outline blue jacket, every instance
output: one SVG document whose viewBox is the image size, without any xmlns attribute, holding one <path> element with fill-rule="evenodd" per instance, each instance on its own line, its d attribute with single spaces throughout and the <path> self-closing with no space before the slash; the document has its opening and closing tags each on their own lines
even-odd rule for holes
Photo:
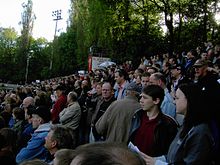
<svg viewBox="0 0 220 165">
<path fill-rule="evenodd" d="M 165 114 L 170 116 L 175 119 L 176 117 L 176 107 L 174 103 L 174 101 L 167 88 L 165 89 L 164 90 L 165 94 L 164 99 L 162 103 L 160 109 L 161 107 L 161 111 Z"/>
<path fill-rule="evenodd" d="M 123 99 L 126 95 L 126 89 L 129 84 L 129 81 L 126 81 L 126 83 L 123 89 L 122 90 L 122 94 L 120 99 Z M 119 86 L 117 83 L 114 88 L 115 93 L 114 91 L 114 96 L 117 100 L 118 99 L 119 89 L 120 91 Z"/>
<path fill-rule="evenodd" d="M 18 164 L 26 160 L 31 160 L 36 158 L 41 160 L 45 160 L 47 157 L 48 152 L 46 148 L 44 146 L 45 142 L 45 138 L 47 135 L 50 129 L 50 124 L 48 123 L 47 123 L 40 125 L 34 132 L 34 133 L 28 143 L 26 147 L 22 148 L 19 153 L 18 153 L 16 157 L 16 161 Z"/>
</svg>

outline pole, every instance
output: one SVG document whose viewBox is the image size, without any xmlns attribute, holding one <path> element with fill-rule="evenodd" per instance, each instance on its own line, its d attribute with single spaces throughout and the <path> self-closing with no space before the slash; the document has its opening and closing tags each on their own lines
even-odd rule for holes
<svg viewBox="0 0 220 165">
<path fill-rule="evenodd" d="M 27 84 L 28 79 L 29 65 L 30 60 L 29 62 L 30 58 L 28 54 L 27 59 L 26 67 L 25 80 L 25 84 Z"/>
<path fill-rule="evenodd" d="M 54 36 L 54 40 L 55 40 L 57 29 L 57 27 L 58 21 L 62 19 L 61 15 L 62 11 L 61 10 L 57 10 L 52 12 L 52 16 L 55 17 L 53 20 L 56 21 L 55 28 Z M 51 54 L 50 65 L 49 69 L 52 70 L 53 66 L 54 51 L 54 46 L 53 44 Z"/>
</svg>

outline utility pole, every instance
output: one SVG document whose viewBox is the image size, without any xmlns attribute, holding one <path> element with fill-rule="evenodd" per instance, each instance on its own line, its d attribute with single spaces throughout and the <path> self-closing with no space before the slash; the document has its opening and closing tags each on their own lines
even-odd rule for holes
<svg viewBox="0 0 220 165">
<path fill-rule="evenodd" d="M 62 19 L 61 15 L 62 11 L 63 10 L 54 10 L 56 11 L 52 11 L 52 16 L 54 17 L 53 21 L 56 21 L 55 26 L 54 40 L 55 40 L 57 29 L 57 27 L 58 21 Z M 51 56 L 50 63 L 50 70 L 52 70 L 53 64 L 54 50 L 53 46 L 52 48 Z"/>
<path fill-rule="evenodd" d="M 27 84 L 28 80 L 29 67 L 30 61 L 31 56 L 32 58 L 33 50 L 30 50 L 32 51 L 28 52 L 26 66 L 25 79 L 25 84 Z"/>
</svg>

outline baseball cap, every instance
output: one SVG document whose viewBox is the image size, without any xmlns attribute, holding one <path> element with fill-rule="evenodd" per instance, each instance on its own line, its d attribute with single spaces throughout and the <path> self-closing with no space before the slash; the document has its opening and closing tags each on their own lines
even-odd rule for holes
<svg viewBox="0 0 220 165">
<path fill-rule="evenodd" d="M 58 91 L 56 90 L 65 91 L 65 87 L 63 85 L 59 85 L 53 90 Z"/>
<path fill-rule="evenodd" d="M 36 114 L 43 119 L 45 123 L 49 122 L 51 118 L 51 114 L 49 109 L 45 106 L 39 106 L 35 108 L 32 112 L 32 114 Z"/>
<path fill-rule="evenodd" d="M 175 64 L 170 66 L 170 71 L 172 69 L 176 69 L 181 71 L 181 73 L 184 73 L 185 71 L 184 67 L 181 65 L 179 64 Z"/>
<path fill-rule="evenodd" d="M 134 91 L 138 93 L 139 94 L 140 94 L 142 89 L 140 89 L 142 88 L 135 83 L 136 82 L 131 82 L 131 84 L 130 82 L 126 88 L 126 90 Z"/>
<path fill-rule="evenodd" d="M 209 61 L 208 60 L 202 59 L 198 59 L 194 64 L 193 66 L 196 67 L 201 67 L 207 65 L 208 67 Z"/>
</svg>

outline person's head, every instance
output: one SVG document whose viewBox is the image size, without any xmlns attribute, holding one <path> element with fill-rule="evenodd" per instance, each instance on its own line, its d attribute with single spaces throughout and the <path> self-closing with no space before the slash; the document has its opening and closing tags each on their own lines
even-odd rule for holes
<svg viewBox="0 0 220 165">
<path fill-rule="evenodd" d="M 135 81 L 136 84 L 141 85 L 141 77 L 143 76 L 139 75 L 138 75 Z"/>
<path fill-rule="evenodd" d="M 169 69 L 171 65 L 168 61 L 167 61 L 163 63 L 162 69 L 163 73 L 165 73 L 169 72 Z"/>
<path fill-rule="evenodd" d="M 138 98 L 141 92 L 141 87 L 137 84 L 135 82 L 131 82 L 131 84 L 130 82 L 126 88 L 126 96 L 133 96 Z"/>
<path fill-rule="evenodd" d="M 24 109 L 25 113 L 25 120 L 30 120 L 31 120 L 33 111 L 35 110 L 35 107 L 33 106 L 28 106 L 28 107 Z M 30 122 L 31 122 L 32 121 L 30 121 Z"/>
<path fill-rule="evenodd" d="M 123 69 L 119 69 L 115 71 L 115 79 L 117 84 L 122 85 L 128 78 L 128 73 Z"/>
<path fill-rule="evenodd" d="M 48 164 L 40 160 L 36 159 L 34 160 L 29 160 L 25 161 L 18 165 L 48 165 Z"/>
<path fill-rule="evenodd" d="M 144 87 L 142 91 L 140 102 L 140 104 L 141 106 L 144 111 L 148 111 L 149 112 L 155 109 L 156 109 L 160 110 L 160 106 L 164 98 L 164 91 L 160 86 L 156 85 L 149 85 L 145 87 Z"/>
<path fill-rule="evenodd" d="M 152 84 L 161 86 L 162 88 L 166 88 L 166 78 L 162 73 L 158 72 L 151 74 L 149 81 L 149 84 Z"/>
<path fill-rule="evenodd" d="M 37 106 L 46 105 L 47 107 L 48 103 L 48 100 L 46 92 L 42 91 L 38 91 L 40 92 L 37 92 L 37 94 L 34 98 L 35 102 L 35 106 Z"/>
<path fill-rule="evenodd" d="M 215 51 L 215 53 L 218 57 L 220 54 L 220 44 L 217 44 L 214 49 Z"/>
<path fill-rule="evenodd" d="M 14 119 L 19 120 L 24 120 L 25 118 L 25 113 L 23 109 L 19 107 L 15 107 L 12 111 L 12 115 Z"/>
<path fill-rule="evenodd" d="M 64 94 L 66 89 L 65 88 L 63 85 L 58 85 L 55 89 L 57 97 L 59 97 L 63 94 Z"/>
<path fill-rule="evenodd" d="M 175 79 L 177 79 L 181 77 L 183 73 L 183 67 L 182 66 L 177 64 L 178 65 L 174 65 L 170 67 L 171 76 Z"/>
<path fill-rule="evenodd" d="M 35 107 L 37 108 L 33 110 L 32 115 L 32 124 L 33 128 L 38 128 L 39 125 L 46 123 L 50 121 L 51 115 L 50 110 L 45 106 L 38 106 L 40 107 Z"/>
<path fill-rule="evenodd" d="M 205 52 L 204 52 L 200 55 L 201 57 L 201 59 L 207 60 L 208 58 L 208 54 Z"/>
<path fill-rule="evenodd" d="M 87 82 L 89 81 L 84 79 L 82 82 L 81 87 L 82 88 L 88 87 L 89 83 Z"/>
<path fill-rule="evenodd" d="M 81 88 L 81 84 L 83 82 L 80 80 L 76 80 L 74 84 L 74 88 L 76 89 Z"/>
<path fill-rule="evenodd" d="M 6 127 L 6 123 L 4 118 L 0 115 L 0 129 Z"/>
<path fill-rule="evenodd" d="M 190 59 L 194 59 L 196 56 L 196 52 L 194 50 L 190 50 L 189 53 L 188 51 L 186 56 L 188 60 L 189 59 L 190 61 Z"/>
<path fill-rule="evenodd" d="M 178 88 L 175 95 L 176 109 L 177 113 L 182 114 L 186 116 L 187 115 L 193 115 L 195 119 L 196 118 L 198 117 L 195 117 L 202 113 L 202 109 L 200 109 L 202 104 L 201 102 L 202 100 L 202 91 L 199 87 L 198 85 L 194 84 L 180 84 L 178 87 Z"/>
<path fill-rule="evenodd" d="M 102 86 L 102 97 L 106 100 L 110 99 L 113 95 L 113 91 L 111 90 L 113 90 L 111 84 L 109 82 L 105 82 Z"/>
<path fill-rule="evenodd" d="M 21 107 L 26 108 L 31 105 L 33 106 L 34 104 L 34 98 L 32 97 L 27 97 L 23 100 L 22 105 L 23 106 Z"/>
<path fill-rule="evenodd" d="M 115 164 L 122 165 L 144 165 L 143 159 L 138 155 L 139 154 L 134 153 L 127 148 L 127 146 L 121 144 L 109 143 L 98 142 L 96 143 L 92 143 L 83 145 L 78 147 L 75 151 L 75 155 L 70 165 L 91 165 L 95 164 L 104 165 L 111 165 Z"/>
<path fill-rule="evenodd" d="M 96 91 L 97 95 L 101 95 L 102 93 L 102 87 L 103 83 L 102 82 L 98 82 L 95 89 L 96 89 Z"/>
<path fill-rule="evenodd" d="M 212 61 L 215 55 L 214 49 L 209 49 L 207 53 L 207 59 L 211 61 Z"/>
<path fill-rule="evenodd" d="M 144 72 L 144 70 L 140 68 L 139 68 L 135 70 L 134 74 L 133 74 L 135 79 L 139 76 L 143 74 Z"/>
<path fill-rule="evenodd" d="M 65 127 L 60 125 L 52 125 L 50 130 L 48 134 L 45 138 L 45 148 L 47 148 L 51 154 L 54 154 L 57 150 L 65 148 L 73 149 L 74 147 L 75 149 L 74 142 L 76 142 L 76 139 L 73 139 L 74 136 L 70 133 L 70 128 Z"/>
<path fill-rule="evenodd" d="M 12 109 L 13 106 L 9 103 L 7 103 L 4 107 L 4 111 L 10 113 L 11 113 L 13 108 Z"/>
<path fill-rule="evenodd" d="M 147 72 L 151 74 L 158 72 L 158 69 L 156 67 L 150 66 L 152 67 L 148 67 Z"/>
<path fill-rule="evenodd" d="M 174 65 L 177 64 L 177 59 L 174 57 L 170 57 L 168 61 L 170 65 Z"/>
<path fill-rule="evenodd" d="M 70 164 L 72 161 L 74 157 L 74 150 L 70 149 L 61 149 L 57 151 L 54 156 L 54 160 L 53 165 L 70 165 Z"/>
<path fill-rule="evenodd" d="M 6 141 L 5 137 L 4 136 L 0 134 L 0 150 L 5 147 Z"/>
<path fill-rule="evenodd" d="M 149 84 L 150 74 L 149 72 L 145 72 L 145 74 L 144 72 L 141 78 L 141 82 L 143 88 L 144 87 L 148 85 Z"/>
<path fill-rule="evenodd" d="M 193 66 L 195 69 L 195 77 L 198 78 L 204 77 L 207 73 L 208 67 L 208 61 L 203 59 L 198 59 Z"/>
<path fill-rule="evenodd" d="M 175 96 L 176 108 L 176 112 L 185 116 L 184 123 L 187 127 L 188 132 L 191 127 L 206 121 L 208 120 L 208 116 L 207 108 L 205 111 L 203 104 L 205 104 L 203 98 L 203 92 L 201 88 L 196 84 L 180 84 L 176 92 Z"/>
<path fill-rule="evenodd" d="M 77 93 L 73 91 L 69 92 L 69 94 L 67 96 L 67 102 L 70 103 L 77 101 Z"/>
<path fill-rule="evenodd" d="M 13 152 L 15 148 L 16 150 L 16 147 L 17 135 L 15 131 L 10 128 L 4 128 L 0 129 L 0 135 L 2 135 L 5 139 L 6 141 L 4 147 L 6 147 L 13 150 Z"/>
</svg>

